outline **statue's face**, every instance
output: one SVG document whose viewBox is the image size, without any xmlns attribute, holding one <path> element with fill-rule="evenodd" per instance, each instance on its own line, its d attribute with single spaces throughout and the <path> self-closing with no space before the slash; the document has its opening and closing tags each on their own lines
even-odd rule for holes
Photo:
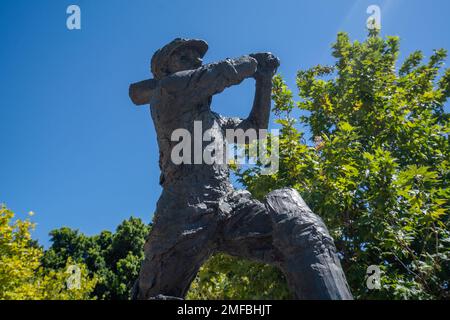
<svg viewBox="0 0 450 320">
<path fill-rule="evenodd" d="M 200 55 L 197 50 L 190 48 L 181 48 L 181 49 L 174 51 L 171 56 L 169 64 L 169 73 L 173 73 L 186 70 L 190 70 L 199 68 L 202 64 L 202 60 Z"/>
</svg>

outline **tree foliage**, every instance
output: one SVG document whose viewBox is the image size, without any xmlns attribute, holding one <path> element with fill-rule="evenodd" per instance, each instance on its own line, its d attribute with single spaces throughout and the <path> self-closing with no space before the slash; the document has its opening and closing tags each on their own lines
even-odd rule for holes
<svg viewBox="0 0 450 320">
<path fill-rule="evenodd" d="M 31 238 L 31 231 L 35 225 L 28 219 L 24 221 L 20 220 L 13 221 L 15 213 L 3 206 L 0 209 L 0 300 L 76 300 L 89 299 L 95 283 L 95 278 L 88 277 L 86 267 L 82 264 L 77 265 L 80 271 L 80 286 L 71 288 L 67 287 L 67 281 L 71 274 L 67 273 L 68 267 L 74 264 L 70 258 L 63 261 L 61 268 L 54 270 L 47 270 L 43 268 L 40 262 L 43 255 L 43 249 L 36 244 Z"/>
<path fill-rule="evenodd" d="M 285 278 L 278 270 L 266 265 L 232 257 L 224 254 L 216 254 L 209 259 L 201 268 L 188 293 L 187 299 L 200 300 L 253 300 L 276 299 L 290 299 L 292 296 L 286 284 Z"/>
<path fill-rule="evenodd" d="M 335 240 L 349 283 L 356 298 L 410 299 L 449 298 L 450 259 L 449 207 L 450 203 L 449 174 L 450 149 L 449 138 L 449 115 L 445 110 L 445 104 L 450 94 L 450 69 L 442 70 L 446 54 L 445 50 L 436 50 L 426 62 L 421 51 L 414 52 L 398 68 L 399 41 L 397 37 L 382 38 L 376 33 L 371 33 L 364 42 L 351 42 L 347 34 L 339 33 L 332 53 L 337 62 L 332 66 L 318 66 L 297 72 L 297 82 L 300 100 L 294 102 L 293 94 L 280 76 L 275 76 L 273 95 L 276 122 L 281 125 L 280 142 L 280 171 L 272 176 L 259 175 L 260 167 L 243 170 L 239 173 L 239 179 L 255 197 L 261 198 L 272 190 L 287 186 L 296 188 L 315 212 L 323 218 Z M 365 283 L 366 271 L 369 265 L 377 265 L 382 269 L 381 290 L 368 290 Z M 300 122 L 305 123 L 311 134 L 310 142 L 305 141 L 305 135 L 299 128 Z M 303 111 L 300 117 L 293 116 L 299 110 Z"/>
<path fill-rule="evenodd" d="M 86 265 L 90 274 L 95 275 L 98 280 L 92 294 L 100 299 L 126 300 L 130 298 L 130 291 L 137 277 L 142 260 L 144 256 L 143 251 L 145 240 L 151 228 L 142 222 L 140 218 L 131 218 L 120 223 L 115 233 L 104 231 L 99 234 L 90 237 L 70 228 L 64 227 L 50 232 L 52 245 L 45 253 L 42 261 L 44 266 L 49 269 L 59 269 L 69 257 L 75 261 Z"/>
</svg>

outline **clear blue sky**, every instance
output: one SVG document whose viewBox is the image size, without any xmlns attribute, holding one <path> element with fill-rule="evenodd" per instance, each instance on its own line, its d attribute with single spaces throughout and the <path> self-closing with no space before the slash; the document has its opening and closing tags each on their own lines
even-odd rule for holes
<svg viewBox="0 0 450 320">
<path fill-rule="evenodd" d="M 282 59 L 280 71 L 292 87 L 297 69 L 331 63 L 330 46 L 338 31 L 347 31 L 353 39 L 364 40 L 365 34 L 366 8 L 373 3 L 382 8 L 382 34 L 400 35 L 402 55 L 421 48 L 428 57 L 436 47 L 450 49 L 449 22 L 450 0 L 347 0 L 237 1 L 185 0 L 181 1 L 119 0 L 42 0 L 38 1 L 10 0 L 0 2 L 0 200 L 23 217 L 30 210 L 34 211 L 37 228 L 33 235 L 43 244 L 48 245 L 48 232 L 56 227 L 69 226 L 91 235 L 105 229 L 112 230 L 123 220 L 132 215 L 149 222 L 160 192 L 159 181 L 158 152 L 153 124 L 147 107 L 135 108 L 128 98 L 128 83 L 150 77 L 149 62 L 154 51 L 177 36 L 207 39 L 210 46 L 205 62 L 260 51 L 271 51 Z M 249 111 L 253 96 L 253 83 L 249 79 L 242 86 L 230 89 L 213 99 L 213 109 L 223 114 L 245 116 Z M 71 4 L 80 5 L 82 12 L 82 31 L 69 31 L 66 27 L 66 8 Z"/>
</svg>

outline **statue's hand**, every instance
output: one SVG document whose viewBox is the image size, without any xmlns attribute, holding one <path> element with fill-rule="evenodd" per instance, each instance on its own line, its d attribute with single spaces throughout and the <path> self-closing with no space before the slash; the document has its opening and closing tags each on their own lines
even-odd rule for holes
<svg viewBox="0 0 450 320">
<path fill-rule="evenodd" d="M 280 63 L 279 59 L 269 52 L 270 53 L 258 53 L 250 54 L 251 57 L 257 60 L 258 64 L 257 70 L 255 74 L 255 79 L 262 78 L 269 78 L 271 79 L 275 74 L 280 64 Z"/>
</svg>

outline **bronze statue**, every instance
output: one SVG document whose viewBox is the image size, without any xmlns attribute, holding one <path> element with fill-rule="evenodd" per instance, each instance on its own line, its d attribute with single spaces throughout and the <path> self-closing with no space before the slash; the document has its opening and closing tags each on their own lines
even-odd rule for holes
<svg viewBox="0 0 450 320">
<path fill-rule="evenodd" d="M 249 192 L 234 189 L 229 179 L 229 170 L 226 163 L 200 164 L 187 163 L 175 164 L 171 159 L 171 151 L 176 143 L 170 139 L 174 130 L 181 128 L 194 132 L 194 121 L 201 121 L 202 130 L 212 129 L 221 134 L 227 129 L 267 129 L 269 120 L 271 101 L 272 78 L 279 65 L 279 60 L 269 52 L 246 55 L 235 59 L 226 59 L 220 62 L 202 65 L 202 59 L 208 48 L 206 41 L 178 38 L 156 52 L 151 60 L 151 68 L 154 78 L 130 85 L 130 97 L 136 105 L 150 104 L 151 115 L 156 129 L 160 154 L 162 195 L 158 201 L 152 230 L 145 245 L 145 256 L 133 294 L 134 299 L 149 299 L 161 296 L 184 298 L 200 267 L 211 254 L 221 252 L 274 265 L 282 270 L 296 299 L 352 299 L 333 241 L 321 219 L 312 212 L 297 192 L 292 189 L 277 190 L 269 194 L 263 202 L 253 199 Z M 223 117 L 211 111 L 212 96 L 221 92 L 226 88 L 240 83 L 247 78 L 255 78 L 256 88 L 253 106 L 248 118 L 244 119 Z"/>
</svg>

